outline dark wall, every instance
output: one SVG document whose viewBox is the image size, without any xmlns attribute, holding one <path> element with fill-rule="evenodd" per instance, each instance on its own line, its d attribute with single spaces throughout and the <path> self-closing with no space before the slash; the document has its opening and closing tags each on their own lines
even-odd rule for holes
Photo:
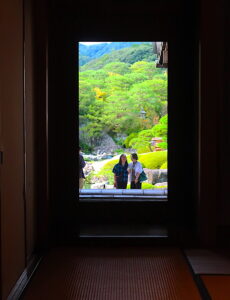
<svg viewBox="0 0 230 300">
<path fill-rule="evenodd" d="M 229 37 L 228 33 L 229 27 L 229 16 L 226 7 L 226 1 L 220 1 L 211 5 L 206 0 L 202 0 L 200 7 L 200 28 L 199 32 L 200 46 L 200 52 L 199 97 L 200 101 L 199 118 L 200 122 L 199 175 L 199 206 L 198 210 L 199 220 L 199 229 L 200 235 L 204 244 L 215 244 L 218 238 L 220 226 L 229 226 L 230 214 L 228 196 L 228 184 L 227 180 L 229 167 L 229 70 Z M 229 243 L 229 237 L 224 237 L 222 242 Z M 207 14 L 207 5 L 210 7 Z"/>
<path fill-rule="evenodd" d="M 0 164 L 0 198 L 1 202 L 0 209 L 0 245 L 0 261 L 1 265 L 0 272 L 0 299 L 6 299 L 12 289 L 23 272 L 33 260 L 38 244 L 38 203 L 47 202 L 46 194 L 38 183 L 46 179 L 46 174 L 42 168 L 46 163 L 44 159 L 44 151 L 40 151 L 42 144 L 46 149 L 46 139 L 41 137 L 46 135 L 46 112 L 46 106 L 42 115 L 40 108 L 42 103 L 46 102 L 46 77 L 41 74 L 41 69 L 46 71 L 46 60 L 42 59 L 38 54 L 41 49 L 46 53 L 46 45 L 36 32 L 40 32 L 45 36 L 41 29 L 44 18 L 38 22 L 35 16 L 40 10 L 45 11 L 45 1 L 17 0 L 15 1 L 2 1 L 0 5 L 0 15 L 1 23 L 0 30 L 1 38 L 0 61 L 1 66 L 0 81 L 0 149 L 3 153 L 3 158 Z M 43 216 L 47 213 L 43 206 L 43 215 L 40 215 L 41 224 L 45 223 Z"/>
<path fill-rule="evenodd" d="M 9 292 L 24 269 L 25 265 L 25 228 L 24 191 L 24 158 L 23 107 L 23 4 L 21 0 L 17 1 L 8 1 L 0 4 L 1 34 L 1 95 L 0 99 L 1 103 L 1 149 L 3 152 L 3 162 L 0 166 L 1 178 L 0 194 L 1 200 L 1 251 L 1 297 L 5 300 Z"/>
<path fill-rule="evenodd" d="M 198 71 L 198 63 L 197 8 L 195 4 L 187 5 L 179 1 L 161 3 L 157 2 L 147 3 L 127 2 L 120 4 L 116 2 L 110 5 L 100 2 L 94 2 L 86 5 L 82 2 L 75 4 L 70 1 L 58 5 L 57 1 L 51 1 L 50 12 L 49 77 L 50 159 L 51 199 L 52 203 L 54 224 L 59 223 L 63 229 L 63 220 L 66 220 L 66 224 L 77 219 L 78 205 L 76 200 L 77 196 L 77 129 L 77 41 L 169 41 L 169 86 L 168 90 L 169 96 L 169 200 L 171 215 L 171 223 L 177 223 L 181 226 L 189 226 L 195 228 L 196 220 L 197 181 L 198 147 L 197 141 L 198 89 L 197 77 Z"/>
</svg>

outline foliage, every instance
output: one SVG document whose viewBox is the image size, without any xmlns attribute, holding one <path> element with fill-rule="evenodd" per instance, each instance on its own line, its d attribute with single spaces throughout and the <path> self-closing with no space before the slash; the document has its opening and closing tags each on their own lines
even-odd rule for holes
<svg viewBox="0 0 230 300">
<path fill-rule="evenodd" d="M 125 139 L 124 144 L 126 148 L 130 148 L 131 147 L 130 142 L 132 139 L 137 137 L 138 135 L 138 133 L 132 133 Z"/>
<path fill-rule="evenodd" d="M 109 184 L 113 184 L 114 180 L 114 174 L 112 172 L 113 168 L 119 161 L 119 159 L 111 159 L 113 160 L 109 160 L 96 175 L 97 176 L 105 176 L 109 182 Z"/>
<path fill-rule="evenodd" d="M 92 53 L 82 52 L 82 44 L 80 47 L 80 55 L 82 55 L 90 57 L 90 61 L 84 65 L 82 65 L 80 69 L 81 71 L 92 70 L 97 70 L 103 68 L 107 64 L 111 62 L 121 62 L 131 64 L 135 63 L 135 62 L 143 60 L 148 61 L 154 61 L 157 59 L 156 54 L 153 53 L 153 48 L 151 44 L 145 43 L 141 43 L 135 47 L 131 47 L 127 46 L 122 48 L 124 49 L 118 48 L 120 43 L 112 43 L 105 46 L 110 48 L 108 52 L 107 49 L 104 53 L 100 52 L 100 51 L 93 55 L 90 54 Z M 100 45 L 95 45 L 90 47 L 89 46 L 89 50 L 99 46 Z M 112 48 L 109 47 L 114 47 Z"/>
<path fill-rule="evenodd" d="M 109 72 L 118 74 L 123 75 L 130 72 L 129 67 L 129 65 L 123 62 L 113 62 L 106 64 L 103 68 L 103 69 L 105 72 Z"/>
<path fill-rule="evenodd" d="M 168 115 L 166 115 L 159 120 L 159 124 L 155 125 L 153 128 L 153 135 L 156 137 L 167 137 L 168 125 Z"/>
<path fill-rule="evenodd" d="M 160 168 L 167 160 L 167 151 L 158 151 L 156 152 L 152 152 L 145 154 L 139 155 L 139 161 L 143 164 L 144 164 L 146 168 L 151 169 L 160 169 Z"/>
<path fill-rule="evenodd" d="M 95 44 L 90 46 L 80 43 L 79 44 L 79 54 L 85 56 L 92 58 L 90 59 L 97 58 L 113 51 L 129 47 L 136 47 L 136 46 L 145 44 L 146 45 L 150 45 L 154 48 L 153 42 L 113 42 L 111 43 L 107 43 Z"/>
<path fill-rule="evenodd" d="M 85 143 L 83 143 L 80 139 L 79 144 L 81 148 L 83 153 L 84 152 L 86 154 L 90 154 L 92 151 L 92 147 L 89 145 Z"/>
<path fill-rule="evenodd" d="M 162 137 L 164 144 L 161 145 L 164 150 L 167 146 L 167 122 L 165 122 L 164 116 L 167 112 L 167 74 L 164 69 L 156 68 L 155 62 L 148 56 L 149 60 L 139 57 L 133 61 L 129 57 L 137 54 L 137 50 L 143 53 L 152 47 L 151 43 L 136 45 L 118 51 L 113 42 L 115 51 L 100 57 L 96 61 L 92 61 L 80 69 L 85 71 L 79 72 L 79 113 L 81 136 L 84 136 L 85 141 L 93 141 L 106 133 L 115 138 L 117 134 L 128 135 L 127 139 L 124 142 L 124 146 L 136 149 L 138 153 L 145 153 L 153 150 L 150 143 L 152 137 Z M 108 44 L 105 44 L 101 47 L 94 47 L 96 57 L 99 52 L 106 48 Z M 146 118 L 141 118 L 140 113 L 144 109 L 146 113 Z M 91 62 L 96 64 L 92 69 L 88 66 Z M 81 55 L 90 56 L 87 51 Z M 159 119 L 159 124 L 155 125 Z M 122 59 L 126 56 L 126 60 Z M 119 141 L 120 146 L 122 141 Z"/>
<path fill-rule="evenodd" d="M 165 163 L 164 162 L 160 168 L 161 169 L 167 169 L 168 168 L 167 165 L 167 160 Z"/>
<path fill-rule="evenodd" d="M 91 60 L 89 56 L 79 55 L 79 66 L 81 66 L 87 63 Z"/>
<path fill-rule="evenodd" d="M 158 186 L 154 185 L 154 189 L 167 189 L 168 186 L 167 185 L 163 186 Z"/>
<path fill-rule="evenodd" d="M 142 137 L 138 136 L 137 138 L 133 138 L 130 142 L 131 147 L 135 149 L 136 149 L 139 154 L 142 153 L 150 152 L 152 151 L 150 143 L 148 138 L 144 137 Z"/>
<path fill-rule="evenodd" d="M 146 182 L 143 182 L 142 185 L 142 189 L 154 189 L 155 188 L 154 185 L 151 184 Z M 130 184 L 128 184 L 127 187 L 127 189 L 130 189 Z"/>
<path fill-rule="evenodd" d="M 162 149 L 167 150 L 168 149 L 168 145 L 167 142 L 160 142 L 162 143 L 158 143 L 158 146 Z"/>
</svg>

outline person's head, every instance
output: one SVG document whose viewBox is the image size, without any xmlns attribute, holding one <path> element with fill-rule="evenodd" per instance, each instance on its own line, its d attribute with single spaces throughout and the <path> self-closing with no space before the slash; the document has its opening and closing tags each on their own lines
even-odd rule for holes
<svg viewBox="0 0 230 300">
<path fill-rule="evenodd" d="M 131 160 L 134 162 L 138 160 L 138 155 L 136 153 L 132 153 L 131 156 Z"/>
<path fill-rule="evenodd" d="M 119 164 L 127 164 L 127 158 L 125 154 L 121 154 L 119 160 Z"/>
</svg>

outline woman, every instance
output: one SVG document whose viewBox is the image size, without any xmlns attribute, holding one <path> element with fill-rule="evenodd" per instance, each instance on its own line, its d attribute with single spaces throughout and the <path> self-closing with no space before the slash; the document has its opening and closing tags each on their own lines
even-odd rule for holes
<svg viewBox="0 0 230 300">
<path fill-rule="evenodd" d="M 128 166 L 127 159 L 125 154 L 123 154 L 120 156 L 119 163 L 115 165 L 113 169 L 114 177 L 114 185 L 116 188 L 117 189 L 125 189 L 127 188 L 128 174 Z"/>
<path fill-rule="evenodd" d="M 130 163 L 128 167 L 128 171 L 130 175 L 131 189 L 141 189 L 141 187 L 142 183 L 140 182 L 139 177 L 143 170 L 142 166 L 140 162 L 138 162 L 138 157 L 136 153 L 132 153 L 134 154 L 131 154 L 131 158 L 132 162 Z"/>
</svg>

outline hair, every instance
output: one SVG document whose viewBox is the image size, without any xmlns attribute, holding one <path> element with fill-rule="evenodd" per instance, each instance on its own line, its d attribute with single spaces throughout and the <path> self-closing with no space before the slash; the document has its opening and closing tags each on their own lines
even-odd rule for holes
<svg viewBox="0 0 230 300">
<path fill-rule="evenodd" d="M 127 156 L 125 154 L 121 154 L 119 160 L 119 164 L 122 165 L 122 159 L 121 161 L 122 157 L 123 156 Z M 125 166 L 128 165 L 127 160 L 126 158 Z"/>
<path fill-rule="evenodd" d="M 133 159 L 138 160 L 138 155 L 136 153 L 132 153 L 131 156 Z"/>
</svg>

